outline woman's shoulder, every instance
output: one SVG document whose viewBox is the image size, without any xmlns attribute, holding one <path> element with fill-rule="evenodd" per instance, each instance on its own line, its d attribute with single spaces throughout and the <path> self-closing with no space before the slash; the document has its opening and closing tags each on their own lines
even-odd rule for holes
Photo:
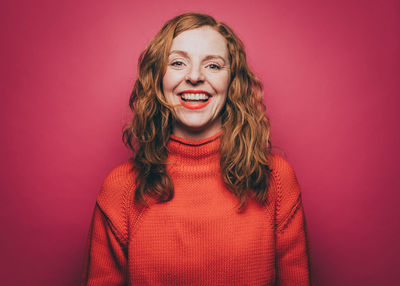
<svg viewBox="0 0 400 286">
<path fill-rule="evenodd" d="M 270 159 L 269 166 L 271 170 L 271 189 L 274 193 L 278 202 L 282 208 L 289 207 L 297 202 L 300 198 L 301 192 L 299 183 L 293 167 L 285 158 L 278 154 L 271 154 Z"/>
<path fill-rule="evenodd" d="M 131 162 L 127 162 L 123 163 L 115 167 L 108 173 L 103 182 L 102 187 L 102 191 L 104 188 L 104 191 L 110 191 L 107 189 L 116 189 L 113 191 L 120 191 L 120 190 L 125 188 L 129 185 L 133 184 L 134 180 L 133 173 L 133 169 L 132 171 L 133 166 Z"/>
<path fill-rule="evenodd" d="M 269 166 L 272 172 L 272 176 L 276 179 L 280 181 L 288 181 L 286 180 L 292 181 L 296 181 L 297 183 L 297 179 L 295 174 L 294 169 L 287 159 L 286 159 L 280 155 L 275 153 L 273 153 L 269 158 Z"/>
<path fill-rule="evenodd" d="M 110 218 L 118 218 L 124 216 L 132 201 L 132 196 L 134 189 L 135 176 L 133 170 L 133 165 L 129 162 L 125 162 L 112 169 L 105 178 L 102 184 L 100 191 L 97 196 L 97 204 L 106 216 Z"/>
</svg>

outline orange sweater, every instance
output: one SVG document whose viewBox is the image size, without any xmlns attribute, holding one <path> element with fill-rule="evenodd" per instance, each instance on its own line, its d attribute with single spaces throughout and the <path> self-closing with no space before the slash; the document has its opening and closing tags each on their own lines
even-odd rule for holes
<svg viewBox="0 0 400 286">
<path fill-rule="evenodd" d="M 218 150 L 220 139 L 218 135 L 199 141 L 191 141 L 171 136 L 169 143 L 168 171 L 174 183 L 175 195 L 173 199 L 166 203 L 152 205 L 148 208 L 138 208 L 133 202 L 134 176 L 130 172 L 131 164 L 127 163 L 115 168 L 106 178 L 97 199 L 89 234 L 82 285 L 297 285 L 310 285 L 310 272 L 304 216 L 299 186 L 292 168 L 281 156 L 274 155 L 271 160 L 272 178 L 269 193 L 268 206 L 262 207 L 251 200 L 243 213 L 237 213 L 237 199 L 225 188 L 220 171 Z"/>
</svg>

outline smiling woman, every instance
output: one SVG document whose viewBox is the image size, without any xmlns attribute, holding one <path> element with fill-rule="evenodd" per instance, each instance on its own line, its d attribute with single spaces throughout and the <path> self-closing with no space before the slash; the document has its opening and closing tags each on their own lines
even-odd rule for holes
<svg viewBox="0 0 400 286">
<path fill-rule="evenodd" d="M 133 120 L 124 128 L 123 141 L 133 152 L 132 160 L 115 168 L 106 178 L 97 199 L 89 235 L 82 285 L 310 285 L 310 266 L 305 221 L 300 190 L 293 170 L 287 161 L 271 152 L 269 136 L 270 127 L 262 99 L 262 85 L 248 67 L 242 42 L 228 26 L 206 14 L 188 13 L 177 16 L 167 22 L 142 53 L 139 59 L 138 77 L 130 98 Z"/>
<path fill-rule="evenodd" d="M 176 123 L 173 127 L 173 134 L 180 137 L 193 140 L 207 138 L 217 133 L 221 128 L 221 111 L 225 103 L 230 79 L 229 59 L 226 40 L 222 35 L 212 28 L 208 26 L 182 32 L 173 40 L 168 60 L 168 64 L 166 72 L 163 78 L 163 91 L 167 101 L 171 105 L 176 105 L 181 104 L 181 107 L 175 107 L 174 112 Z"/>
</svg>

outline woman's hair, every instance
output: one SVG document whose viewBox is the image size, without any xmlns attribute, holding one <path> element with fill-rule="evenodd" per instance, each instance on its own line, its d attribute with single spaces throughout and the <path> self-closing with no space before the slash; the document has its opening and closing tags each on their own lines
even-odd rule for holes
<svg viewBox="0 0 400 286">
<path fill-rule="evenodd" d="M 221 171 L 224 181 L 228 188 L 239 200 L 239 210 L 243 210 L 246 205 L 248 198 L 253 198 L 261 204 L 266 204 L 270 173 L 268 162 L 270 151 L 270 126 L 269 121 L 265 114 L 265 107 L 262 101 L 263 89 L 262 83 L 256 78 L 248 66 L 243 43 L 227 25 L 206 14 L 192 13 L 185 13 L 168 21 L 150 42 L 140 56 L 138 63 L 138 77 L 136 81 L 129 101 L 129 105 L 133 113 L 133 119 L 123 130 L 123 142 L 135 153 L 131 159 L 136 175 L 136 181 L 135 202 L 141 205 L 147 206 L 147 196 L 159 202 L 165 202 L 173 199 L 174 187 L 172 181 L 166 170 L 168 152 L 167 145 L 174 122 L 173 108 L 167 103 L 163 93 L 162 82 L 167 66 L 167 60 L 173 39 L 182 32 L 204 26 L 210 26 L 220 33 L 226 40 L 229 54 L 231 77 L 225 106 L 221 112 L 222 126 L 223 131 L 220 148 L 220 161 Z"/>
</svg>

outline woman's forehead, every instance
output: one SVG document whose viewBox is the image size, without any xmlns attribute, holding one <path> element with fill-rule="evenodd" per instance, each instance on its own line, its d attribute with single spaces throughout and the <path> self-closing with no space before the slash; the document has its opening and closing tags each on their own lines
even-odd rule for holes
<svg viewBox="0 0 400 286">
<path fill-rule="evenodd" d="M 173 39 L 172 44 L 170 50 L 170 54 L 177 53 L 183 54 L 188 56 L 193 55 L 216 56 L 222 57 L 226 60 L 228 57 L 227 41 L 220 33 L 211 27 L 207 26 L 189 30 L 188 30 L 181 33 Z"/>
</svg>

